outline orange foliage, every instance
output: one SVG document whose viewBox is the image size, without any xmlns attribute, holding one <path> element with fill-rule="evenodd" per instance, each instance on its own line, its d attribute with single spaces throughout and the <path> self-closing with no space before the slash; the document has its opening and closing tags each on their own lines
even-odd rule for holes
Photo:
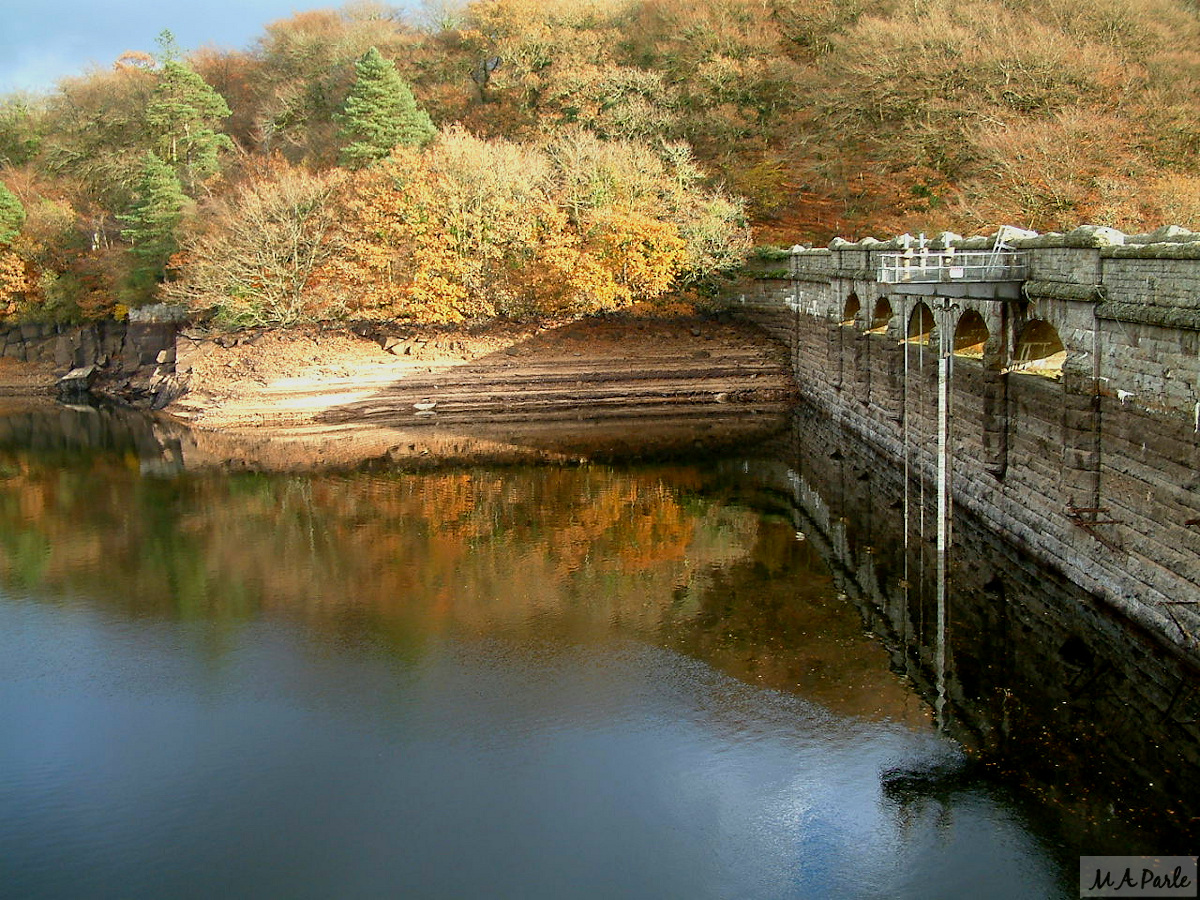
<svg viewBox="0 0 1200 900">
<path fill-rule="evenodd" d="M 341 242 L 348 252 L 324 267 L 322 277 L 359 292 L 363 309 L 373 315 L 398 316 L 426 322 L 453 322 L 497 315 L 516 316 L 611 310 L 660 295 L 672 288 L 688 260 L 688 245 L 675 224 L 649 212 L 670 189 L 665 168 L 647 168 L 653 157 L 622 175 L 615 169 L 605 171 L 611 187 L 585 203 L 557 176 L 545 153 L 503 141 L 484 141 L 459 129 L 449 129 L 424 154 L 401 147 L 379 165 L 356 172 L 346 197 Z"/>
<path fill-rule="evenodd" d="M 608 276 L 612 289 L 605 288 L 604 293 L 614 298 L 600 309 L 618 308 L 639 299 L 654 297 L 665 292 L 671 287 L 685 257 L 686 245 L 674 224 L 657 220 L 642 213 L 615 209 L 602 211 L 589 217 L 586 240 L 600 269 Z"/>
<path fill-rule="evenodd" d="M 26 263 L 11 247 L 0 247 L 0 318 L 12 316 L 17 312 L 27 292 L 32 289 L 33 283 L 30 278 Z"/>
<path fill-rule="evenodd" d="M 330 317 L 356 311 L 436 321 L 612 308 L 648 299 L 728 267 L 742 250 L 744 205 L 735 196 L 718 215 L 711 188 L 720 184 L 746 198 L 760 238 L 783 244 L 904 231 L 977 230 L 1004 222 L 1060 231 L 1087 222 L 1141 231 L 1171 222 L 1196 227 L 1200 21 L 1193 0 L 1060 0 L 931 4 L 852 0 L 475 0 L 421 32 L 371 2 L 303 13 L 269 24 L 255 47 L 233 53 L 204 48 L 189 59 L 234 111 L 225 125 L 242 150 L 198 199 L 211 210 L 232 204 L 265 159 L 279 153 L 317 178 L 337 160 L 340 140 L 334 118 L 353 79 L 354 61 L 370 46 L 395 62 L 443 133 L 427 157 L 399 157 L 326 206 L 349 253 L 325 253 L 305 283 L 304 316 Z M 40 229 L 20 248 L 25 274 L 6 262 L 6 297 L 58 315 L 94 315 L 109 307 L 122 267 L 111 255 L 148 140 L 144 114 L 157 80 L 148 54 L 128 53 L 110 70 L 65 80 L 45 99 L 0 101 L 0 156 L 25 169 L 4 174 L 27 206 L 43 198 L 67 211 L 42 210 Z M 671 147 L 695 149 L 684 165 L 668 162 Z M 219 225 L 200 218 L 188 226 L 211 237 Z M 676 237 L 688 244 L 680 263 Z"/>
</svg>

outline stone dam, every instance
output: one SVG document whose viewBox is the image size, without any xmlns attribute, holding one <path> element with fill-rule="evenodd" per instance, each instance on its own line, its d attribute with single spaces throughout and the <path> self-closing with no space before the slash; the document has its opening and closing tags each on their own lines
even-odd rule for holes
<svg viewBox="0 0 1200 900">
<path fill-rule="evenodd" d="M 935 545 L 940 582 L 955 577 L 954 511 L 966 509 L 993 531 L 1142 627 L 1164 650 L 1194 657 L 1200 649 L 1200 234 L 1172 227 L 1138 236 L 1086 226 L 1064 235 L 1006 231 L 991 237 L 844 241 L 762 255 L 733 297 L 742 314 L 788 345 L 800 394 L 838 426 L 860 437 L 904 469 L 904 489 L 894 502 L 935 510 L 926 540 Z"/>
</svg>

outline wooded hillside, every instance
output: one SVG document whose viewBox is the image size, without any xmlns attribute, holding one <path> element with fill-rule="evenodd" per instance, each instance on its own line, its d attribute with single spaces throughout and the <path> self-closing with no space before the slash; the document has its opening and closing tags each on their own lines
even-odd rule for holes
<svg viewBox="0 0 1200 900">
<path fill-rule="evenodd" d="M 162 299 L 180 300 L 238 322 L 283 322 L 344 316 L 401 316 L 429 321 L 603 310 L 667 296 L 703 297 L 718 273 L 736 265 L 751 241 L 790 243 L 915 231 L 984 232 L 1004 223 L 1055 231 L 1090 222 L 1136 232 L 1168 223 L 1200 228 L 1200 17 L 1194 0 L 973 0 L 941 5 L 882 0 L 479 0 L 468 5 L 430 4 L 419 18 L 366 2 L 271 23 L 252 49 L 181 53 L 167 34 L 154 52 L 130 51 L 108 69 L 65 81 L 49 94 L 0 99 L 0 315 L 87 318 Z"/>
</svg>

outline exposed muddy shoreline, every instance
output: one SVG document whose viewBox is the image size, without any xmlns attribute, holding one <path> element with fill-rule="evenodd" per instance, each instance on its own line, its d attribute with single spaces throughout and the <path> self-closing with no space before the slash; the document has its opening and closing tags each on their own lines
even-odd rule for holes
<svg viewBox="0 0 1200 900">
<path fill-rule="evenodd" d="M 359 424 L 370 422 L 388 426 L 521 421 L 532 415 L 540 419 L 599 419 L 694 405 L 776 401 L 789 398 L 793 389 L 784 349 L 754 327 L 701 320 L 616 319 L 533 325 L 500 325 L 481 331 L 409 331 L 365 337 L 346 331 L 302 330 L 225 335 L 180 334 L 175 369 L 188 391 L 166 409 L 180 420 L 206 428 Z"/>
<path fill-rule="evenodd" d="M 508 461 L 641 456 L 734 446 L 780 428 L 795 393 L 785 350 L 755 327 L 700 319 L 660 320 L 618 318 L 529 325 L 501 324 L 482 330 L 409 330 L 366 336 L 346 330 L 303 329 L 217 333 L 183 329 L 176 340 L 174 359 L 131 376 L 121 371 L 100 377 L 95 393 L 117 398 L 149 393 L 147 385 L 168 381 L 181 395 L 162 410 L 164 426 L 179 424 L 188 467 L 222 466 L 279 469 L 359 465 L 365 461 Z M 0 394 L 53 394 L 54 367 L 10 363 L 0 373 Z"/>
</svg>

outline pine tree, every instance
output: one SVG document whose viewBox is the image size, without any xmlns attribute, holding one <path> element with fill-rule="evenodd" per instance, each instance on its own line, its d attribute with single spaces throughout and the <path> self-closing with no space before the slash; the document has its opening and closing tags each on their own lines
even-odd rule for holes
<svg viewBox="0 0 1200 900">
<path fill-rule="evenodd" d="M 181 58 L 182 52 L 173 33 L 168 29 L 163 29 L 156 38 L 156 43 L 159 49 L 157 56 L 159 62 L 164 64 L 177 61 Z"/>
<path fill-rule="evenodd" d="M 386 156 L 397 145 L 420 147 L 431 140 L 436 131 L 428 114 L 419 108 L 409 87 L 400 76 L 392 62 L 385 59 L 373 46 L 359 60 L 356 66 L 356 79 L 341 111 L 336 117 L 341 126 L 339 135 L 350 142 L 342 149 L 342 163 L 348 167 L 360 168 Z"/>
<path fill-rule="evenodd" d="M 20 200 L 0 181 L 0 245 L 11 244 L 16 237 L 25 221 L 26 214 Z"/>
<path fill-rule="evenodd" d="M 144 157 L 137 192 L 129 213 L 118 218 L 129 226 L 121 231 L 122 238 L 131 242 L 130 252 L 137 260 L 133 267 L 130 284 L 136 294 L 146 294 L 161 278 L 168 259 L 178 249 L 177 230 L 182 218 L 183 208 L 188 199 L 179 180 L 169 165 L 152 152 L 147 152 Z"/>
<path fill-rule="evenodd" d="M 232 142 L 228 136 L 217 131 L 220 121 L 230 116 L 230 109 L 220 94 L 204 81 L 200 75 L 178 61 L 168 60 L 159 72 L 159 81 L 146 108 L 145 121 L 156 137 L 156 151 L 161 160 L 169 163 L 187 187 L 192 190 L 197 183 L 218 170 L 220 150 L 232 149 Z"/>
</svg>

